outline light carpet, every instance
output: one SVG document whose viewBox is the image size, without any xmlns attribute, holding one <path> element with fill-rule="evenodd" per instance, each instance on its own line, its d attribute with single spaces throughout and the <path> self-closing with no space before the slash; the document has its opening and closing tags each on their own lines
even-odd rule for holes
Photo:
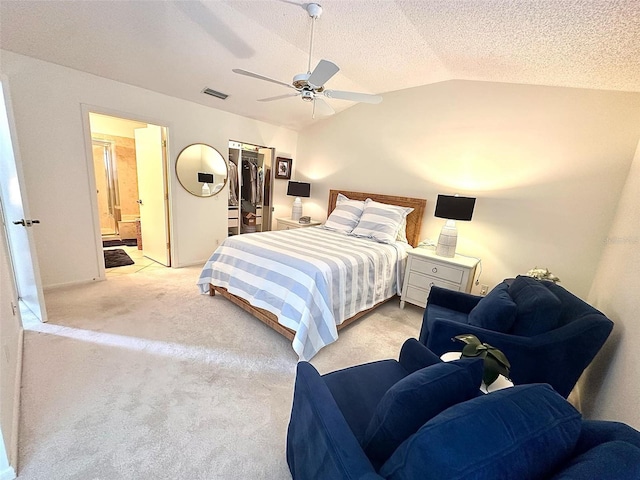
<svg viewBox="0 0 640 480">
<path fill-rule="evenodd" d="M 290 412 L 297 359 L 290 342 L 224 298 L 200 295 L 196 286 L 200 267 L 177 269 L 149 269 L 85 285 L 52 290 L 45 295 L 50 322 L 26 327 L 18 469 L 20 480 L 91 479 L 290 479 L 285 456 L 286 431 Z M 343 330 L 338 341 L 321 350 L 312 361 L 321 373 L 369 361 L 396 357 L 404 340 L 419 335 L 422 309 L 409 305 L 402 311 L 394 299 Z"/>
</svg>

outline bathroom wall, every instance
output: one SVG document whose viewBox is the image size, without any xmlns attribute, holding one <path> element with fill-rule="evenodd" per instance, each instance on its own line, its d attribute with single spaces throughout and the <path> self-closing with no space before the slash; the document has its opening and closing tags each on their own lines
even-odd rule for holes
<svg viewBox="0 0 640 480">
<path fill-rule="evenodd" d="M 115 150 L 116 164 L 121 211 L 122 218 L 139 216 L 138 194 L 135 143 L 135 139 L 100 133 L 92 133 L 93 138 L 115 142 Z"/>
</svg>

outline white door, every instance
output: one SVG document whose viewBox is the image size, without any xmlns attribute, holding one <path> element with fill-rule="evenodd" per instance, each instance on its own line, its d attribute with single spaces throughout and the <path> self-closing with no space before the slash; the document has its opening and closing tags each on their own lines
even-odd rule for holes
<svg viewBox="0 0 640 480">
<path fill-rule="evenodd" d="M 22 196 L 24 191 L 21 166 L 19 162 L 19 157 L 14 152 L 14 146 L 17 145 L 10 101 L 6 80 L 2 79 L 0 83 L 0 196 L 2 203 L 4 220 L 20 304 L 25 307 L 42 322 L 46 322 L 46 312 L 35 248 L 32 229 L 37 227 L 39 221 L 31 218 L 26 199 Z"/>
<path fill-rule="evenodd" d="M 164 154 L 163 128 L 155 125 L 148 125 L 147 128 L 135 129 L 136 161 L 137 167 L 142 247 L 145 256 L 166 266 L 170 265 L 167 188 Z"/>
</svg>

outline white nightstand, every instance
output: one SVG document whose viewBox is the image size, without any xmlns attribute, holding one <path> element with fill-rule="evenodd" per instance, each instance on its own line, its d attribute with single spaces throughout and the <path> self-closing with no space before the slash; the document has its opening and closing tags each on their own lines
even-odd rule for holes
<svg viewBox="0 0 640 480">
<path fill-rule="evenodd" d="M 299 221 L 288 218 L 277 218 L 277 230 L 286 230 L 300 228 L 315 226 L 319 225 L 323 222 L 313 220 L 309 223 L 299 223 Z"/>
<path fill-rule="evenodd" d="M 436 286 L 453 290 L 470 293 L 479 259 L 458 255 L 452 258 L 437 256 L 434 250 L 428 248 L 418 247 L 409 251 L 401 299 L 399 307 L 404 308 L 406 301 L 425 308 L 431 286 Z"/>
</svg>

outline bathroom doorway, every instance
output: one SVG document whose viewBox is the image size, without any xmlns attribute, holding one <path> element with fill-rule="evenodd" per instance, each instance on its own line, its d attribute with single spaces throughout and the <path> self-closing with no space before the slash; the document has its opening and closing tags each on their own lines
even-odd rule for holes
<svg viewBox="0 0 640 480">
<path fill-rule="evenodd" d="M 132 273 L 151 266 L 170 266 L 169 220 L 167 175 L 166 128 L 139 121 L 90 112 L 91 149 L 96 191 L 96 205 L 103 250 L 121 250 L 124 254 L 117 258 L 114 267 L 113 252 L 105 252 L 105 275 Z"/>
</svg>

